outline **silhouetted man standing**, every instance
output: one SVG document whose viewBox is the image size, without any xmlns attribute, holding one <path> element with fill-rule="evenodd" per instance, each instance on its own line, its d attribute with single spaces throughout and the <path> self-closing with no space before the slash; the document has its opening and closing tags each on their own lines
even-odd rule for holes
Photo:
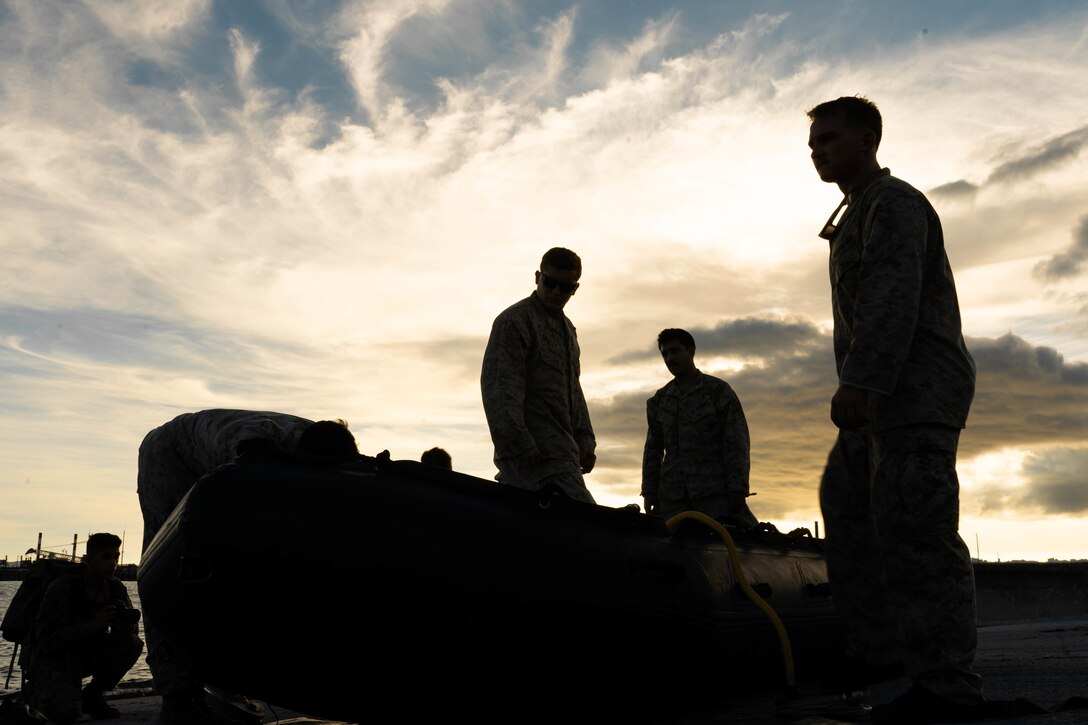
<svg viewBox="0 0 1088 725">
<path fill-rule="evenodd" d="M 749 491 L 750 453 L 749 430 L 740 400 L 727 382 L 698 370 L 694 361 L 696 348 L 694 338 L 686 330 L 672 328 L 661 331 L 657 339 L 658 349 L 673 379 L 647 401 L 648 430 L 644 448 L 642 476 L 642 493 L 647 511 L 667 518 L 687 510 L 695 510 L 719 520 L 729 520 L 749 528 L 759 523 L 745 504 Z"/>
<path fill-rule="evenodd" d="M 877 107 L 862 97 L 842 97 L 809 110 L 811 158 L 822 181 L 837 184 L 846 196 L 819 236 L 829 240 L 835 355 L 840 384 L 831 402 L 831 418 L 841 431 L 825 467 L 819 495 L 827 532 L 829 581 L 847 630 L 847 648 L 858 681 L 849 683 L 850 667 L 844 668 L 844 684 L 865 685 L 864 677 L 901 664 L 914 686 L 893 702 L 873 707 L 872 720 L 890 722 L 959 721 L 973 717 L 982 701 L 981 678 L 971 670 L 976 648 L 975 592 L 970 552 L 958 534 L 959 490 L 955 461 L 960 430 L 965 426 L 974 391 L 975 365 L 962 336 L 957 295 L 938 216 L 923 194 L 879 166 L 876 157 L 883 124 Z"/>
<path fill-rule="evenodd" d="M 575 328 L 562 310 L 578 288 L 582 262 L 576 253 L 559 247 L 546 251 L 535 274 L 536 287 L 531 295 L 506 309 L 495 319 L 483 359 L 481 378 L 483 404 L 495 450 L 494 457 L 500 483 L 537 491 L 552 483 L 573 499 L 595 502 L 582 477 L 595 466 L 595 439 L 580 382 L 580 351 Z"/>
</svg>

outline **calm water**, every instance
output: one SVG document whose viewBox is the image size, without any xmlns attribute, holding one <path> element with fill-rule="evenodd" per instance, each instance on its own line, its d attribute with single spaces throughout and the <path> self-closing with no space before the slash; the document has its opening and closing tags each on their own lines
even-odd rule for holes
<svg viewBox="0 0 1088 725">
<path fill-rule="evenodd" d="M 21 677 L 17 662 L 13 668 L 10 682 L 7 677 L 9 665 L 11 667 L 14 644 L 0 638 L 0 693 L 18 689 L 21 685 Z M 0 613 L 6 613 L 9 604 L 21 582 L 17 581 L 0 581 Z M 150 672 L 146 665 L 145 656 L 141 655 L 139 660 L 123 679 L 127 681 L 145 681 L 150 680 Z M 124 582 L 136 610 L 141 608 L 136 581 Z M 140 635 L 143 639 L 142 618 L 140 624 Z"/>
</svg>

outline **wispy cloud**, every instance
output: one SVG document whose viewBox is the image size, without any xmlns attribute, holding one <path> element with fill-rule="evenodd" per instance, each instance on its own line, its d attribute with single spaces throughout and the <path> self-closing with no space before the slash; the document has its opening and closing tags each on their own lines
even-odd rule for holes
<svg viewBox="0 0 1088 725">
<path fill-rule="evenodd" d="M 1088 215 L 1081 218 L 1079 226 L 1073 231 L 1073 241 L 1066 251 L 1055 255 L 1045 262 L 1041 262 L 1034 267 L 1035 274 L 1047 280 L 1059 280 L 1081 274 L 1083 264 L 1088 257 Z"/>
<path fill-rule="evenodd" d="M 991 173 L 987 179 L 987 183 L 1005 183 L 1013 181 L 1022 181 L 1035 175 L 1066 164 L 1078 157 L 1088 142 L 1088 125 L 1049 139 L 1037 146 L 1023 150 L 1010 160 L 1000 163 Z"/>
<path fill-rule="evenodd" d="M 1083 437 L 1081 362 L 1085 352 L 1084 329 L 1067 323 L 1084 308 L 1085 177 L 1075 172 L 1085 141 L 1084 11 L 980 35 L 956 31 L 891 41 L 881 7 L 829 16 L 790 3 L 753 15 L 716 3 L 601 11 L 591 6 L 415 0 L 326 4 L 183 2 L 65 2 L 28 0 L 7 3 L 0 18 L 0 252 L 0 393 L 3 482 L 23 495 L 18 523 L 5 505 L 0 542 L 53 519 L 64 530 L 90 519 L 135 524 L 134 451 L 143 433 L 183 410 L 214 406 L 269 408 L 351 421 L 363 448 L 408 456 L 447 442 L 463 470 L 491 477 L 490 445 L 479 402 L 479 355 L 494 315 L 529 292 L 539 255 L 555 243 L 576 249 L 585 261 L 584 283 L 568 309 L 582 340 L 584 377 L 603 450 L 593 485 L 633 497 L 647 396 L 667 378 L 653 343 L 662 327 L 687 327 L 699 340 L 699 358 L 734 383 L 750 415 L 757 503 L 769 513 L 813 511 L 813 481 L 835 433 L 825 411 L 833 382 L 825 243 L 814 234 L 840 194 L 817 180 L 807 156 L 805 108 L 828 97 L 863 92 L 879 102 L 887 120 L 881 156 L 902 178 L 930 191 L 942 217 L 980 370 L 979 398 L 963 443 L 967 457 L 1005 444 L 1037 449 Z M 89 508 L 55 514 L 43 502 L 80 498 L 88 486 L 111 492 Z M 844 27 L 865 43 L 840 43 Z M 1060 294 L 1046 295 L 1042 283 L 1061 283 Z"/>
<path fill-rule="evenodd" d="M 927 193 L 931 196 L 941 198 L 941 197 L 953 200 L 966 200 L 973 199 L 979 191 L 979 186 L 965 180 L 952 181 L 929 189 Z"/>
</svg>

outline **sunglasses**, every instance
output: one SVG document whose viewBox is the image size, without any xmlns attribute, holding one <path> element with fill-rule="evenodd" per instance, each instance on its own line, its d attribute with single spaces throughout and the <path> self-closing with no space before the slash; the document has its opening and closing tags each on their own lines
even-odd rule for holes
<svg viewBox="0 0 1088 725">
<path fill-rule="evenodd" d="M 849 197 L 847 194 L 842 200 L 828 219 L 818 236 L 827 240 L 831 240 L 837 229 L 837 224 L 840 220 L 844 210 L 847 206 Z"/>
<path fill-rule="evenodd" d="M 549 276 L 541 271 L 538 270 L 541 280 L 548 289 L 555 289 L 557 286 L 563 293 L 570 294 L 579 288 L 579 283 L 562 282 Z"/>
</svg>

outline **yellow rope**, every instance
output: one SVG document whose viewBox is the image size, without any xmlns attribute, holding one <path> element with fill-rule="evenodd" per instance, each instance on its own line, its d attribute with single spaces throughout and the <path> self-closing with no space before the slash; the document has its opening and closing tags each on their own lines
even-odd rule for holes
<svg viewBox="0 0 1088 725">
<path fill-rule="evenodd" d="M 702 523 L 718 533 L 725 543 L 728 550 L 730 562 L 735 576 L 742 589 L 752 602 L 762 610 L 770 620 L 778 636 L 782 651 L 787 687 L 795 687 L 794 661 L 789 637 L 779 617 L 773 609 L 750 585 L 741 567 L 736 547 L 731 535 L 721 523 L 701 512 L 688 510 L 677 514 L 665 522 L 671 531 L 681 520 L 690 519 Z"/>
</svg>

